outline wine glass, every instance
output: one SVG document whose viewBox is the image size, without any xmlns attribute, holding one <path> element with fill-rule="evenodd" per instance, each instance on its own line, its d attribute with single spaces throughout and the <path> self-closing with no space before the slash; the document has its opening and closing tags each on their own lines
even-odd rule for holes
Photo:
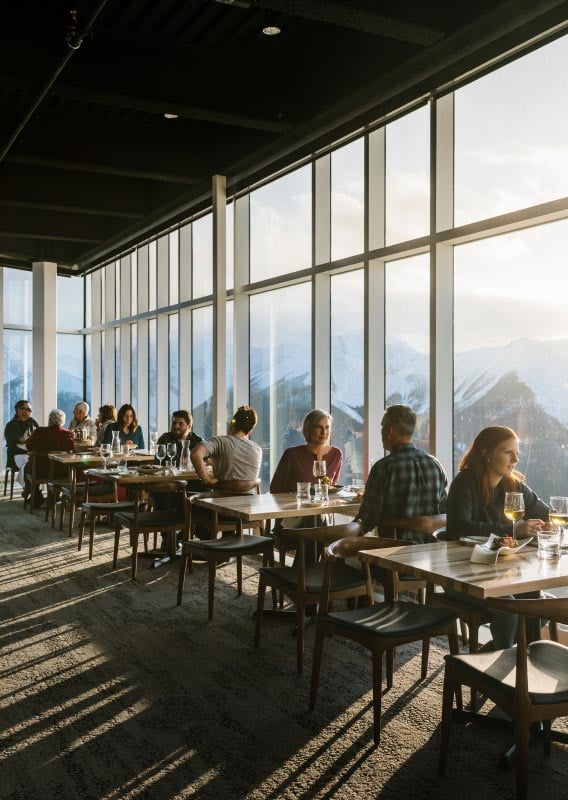
<svg viewBox="0 0 568 800">
<path fill-rule="evenodd" d="M 326 476 L 326 460 L 315 460 L 313 466 L 313 472 L 314 476 L 318 479 L 318 484 L 321 484 L 321 479 Z"/>
<path fill-rule="evenodd" d="M 166 447 L 167 455 L 170 460 L 170 469 L 174 470 L 173 469 L 174 465 L 173 466 L 173 461 L 177 454 L 177 446 L 176 442 L 168 442 Z"/>
<path fill-rule="evenodd" d="M 557 526 L 560 531 L 561 547 L 563 546 L 565 531 L 565 526 L 568 525 L 568 497 L 560 496 L 551 496 L 549 502 L 549 518 L 552 523 Z"/>
<path fill-rule="evenodd" d="M 150 450 L 151 454 L 156 452 L 156 447 L 158 439 L 158 435 L 157 431 L 154 431 L 150 433 Z"/>
<path fill-rule="evenodd" d="M 524 498 L 523 493 L 513 492 L 505 492 L 504 509 L 504 513 L 507 518 L 513 522 L 512 538 L 515 539 L 515 528 L 516 522 L 522 519 L 525 511 Z"/>
<path fill-rule="evenodd" d="M 160 469 L 162 465 L 162 462 L 166 456 L 167 452 L 165 444 L 158 444 L 156 448 L 156 458 L 159 460 L 160 464 Z"/>
<path fill-rule="evenodd" d="M 112 449 L 111 445 L 107 443 L 105 445 L 104 443 L 100 445 L 100 455 L 104 462 L 103 472 L 107 472 L 107 461 L 112 453 Z"/>
</svg>

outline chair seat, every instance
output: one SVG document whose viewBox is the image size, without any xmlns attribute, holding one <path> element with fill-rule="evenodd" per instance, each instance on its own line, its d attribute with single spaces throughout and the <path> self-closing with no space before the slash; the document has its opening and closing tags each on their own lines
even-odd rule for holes
<svg viewBox="0 0 568 800">
<path fill-rule="evenodd" d="M 207 553 L 221 550 L 226 554 L 260 551 L 274 543 L 273 537 L 267 536 L 244 535 L 242 536 L 228 536 L 220 539 L 210 540 L 193 540 L 182 542 L 183 551 Z"/>
<path fill-rule="evenodd" d="M 120 511 L 126 511 L 134 509 L 135 505 L 134 501 L 104 502 L 94 502 L 89 501 L 82 503 L 82 509 L 86 511 L 100 511 L 101 513 L 114 514 Z"/>
<path fill-rule="evenodd" d="M 419 634 L 426 629 L 442 628 L 451 624 L 455 619 L 455 614 L 445 610 L 396 600 L 394 603 L 382 603 L 349 611 L 328 613 L 322 616 L 322 622 L 330 621 L 336 627 L 342 627 L 356 631 L 362 628 L 368 633 L 374 633 L 382 637 L 392 637 L 411 636 Z"/>
<path fill-rule="evenodd" d="M 532 642 L 528 647 L 528 691 L 532 703 L 536 705 L 568 702 L 568 647 L 559 643 L 547 640 Z M 483 652 L 445 657 L 452 660 L 452 665 L 460 674 L 467 685 L 467 678 L 474 679 L 481 675 L 489 692 L 490 686 L 512 698 L 515 692 L 516 670 L 516 647 L 504 650 Z"/>
<path fill-rule="evenodd" d="M 330 591 L 335 592 L 358 587 L 364 584 L 360 570 L 349 566 L 343 563 L 338 563 L 332 574 Z M 263 567 L 258 570 L 266 579 L 267 583 L 271 584 L 273 579 L 277 580 L 280 586 L 284 589 L 288 587 L 293 590 L 297 588 L 299 580 L 299 574 L 298 565 L 288 567 Z M 305 579 L 307 592 L 320 594 L 322 590 L 324 571 L 324 562 L 305 566 Z"/>
<path fill-rule="evenodd" d="M 153 512 L 146 512 L 138 514 L 138 525 L 140 528 L 151 527 L 159 530 L 161 526 L 170 526 L 179 525 L 180 529 L 184 527 L 185 523 L 184 517 L 177 511 L 155 511 Z M 126 527 L 134 525 L 135 513 L 115 513 L 115 522 L 119 522 Z"/>
</svg>

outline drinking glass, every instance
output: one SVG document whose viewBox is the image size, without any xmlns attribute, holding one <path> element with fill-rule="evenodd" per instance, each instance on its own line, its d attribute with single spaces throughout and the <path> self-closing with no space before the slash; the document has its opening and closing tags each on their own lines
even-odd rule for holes
<svg viewBox="0 0 568 800">
<path fill-rule="evenodd" d="M 158 439 L 158 433 L 155 431 L 150 433 L 150 438 L 149 436 L 150 442 L 150 453 L 155 453 L 156 451 L 156 447 Z"/>
<path fill-rule="evenodd" d="M 515 539 L 515 523 L 523 518 L 525 509 L 524 502 L 524 497 L 522 493 L 512 492 L 505 493 L 504 508 L 504 512 L 506 517 L 513 522 L 512 538 Z"/>
<path fill-rule="evenodd" d="M 156 448 L 156 457 L 159 461 L 160 463 L 159 465 L 161 469 L 162 463 L 162 462 L 166 456 L 167 452 L 165 444 L 159 444 Z"/>
<path fill-rule="evenodd" d="M 103 472 L 107 472 L 107 461 L 112 453 L 112 449 L 111 445 L 107 443 L 108 444 L 100 444 L 100 454 L 103 459 L 104 463 Z"/>
<path fill-rule="evenodd" d="M 562 548 L 564 543 L 565 533 L 565 528 L 568 524 L 568 497 L 560 496 L 551 496 L 549 503 L 549 518 L 552 523 L 557 526 L 560 532 L 560 543 Z"/>
<path fill-rule="evenodd" d="M 321 478 L 326 477 L 326 464 L 325 460 L 315 460 L 313 466 L 313 472 L 314 476 L 318 479 L 318 484 L 321 484 Z"/>
<path fill-rule="evenodd" d="M 170 468 L 172 471 L 174 466 L 173 461 L 177 454 L 177 444 L 174 442 L 169 442 L 166 449 L 167 451 L 167 455 L 170 460 Z"/>
</svg>

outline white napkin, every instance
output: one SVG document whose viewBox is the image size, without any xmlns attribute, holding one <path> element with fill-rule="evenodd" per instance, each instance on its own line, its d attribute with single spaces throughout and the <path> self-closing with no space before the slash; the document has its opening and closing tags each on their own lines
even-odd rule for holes
<svg viewBox="0 0 568 800">
<path fill-rule="evenodd" d="M 513 548 L 505 546 L 495 547 L 494 542 L 502 537 L 490 533 L 488 540 L 483 544 L 475 545 L 471 554 L 470 561 L 475 563 L 496 564 L 498 559 L 499 555 L 511 555 L 517 553 L 532 541 L 532 537 L 526 539 L 516 547 Z"/>
</svg>

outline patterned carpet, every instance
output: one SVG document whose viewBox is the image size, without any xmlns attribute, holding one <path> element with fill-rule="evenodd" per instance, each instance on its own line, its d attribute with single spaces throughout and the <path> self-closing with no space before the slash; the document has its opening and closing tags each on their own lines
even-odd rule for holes
<svg viewBox="0 0 568 800">
<path fill-rule="evenodd" d="M 394 689 L 383 696 L 383 739 L 379 750 L 372 749 L 371 667 L 367 652 L 340 640 L 326 647 L 317 712 L 307 711 L 313 628 L 307 628 L 306 673 L 298 677 L 295 671 L 295 644 L 289 619 L 266 619 L 260 649 L 253 650 L 253 615 L 256 591 L 255 562 L 245 564 L 245 595 L 236 600 L 234 565 L 218 570 L 214 622 L 207 623 L 205 566 L 198 566 L 188 578 L 182 608 L 176 608 L 177 564 L 153 570 L 148 560 L 141 559 L 137 584 L 129 580 L 129 555 L 124 536 L 117 572 L 112 572 L 112 534 L 107 529 L 96 537 L 94 562 L 64 532 L 54 531 L 43 521 L 43 513 L 23 514 L 21 500 L 0 501 L 0 542 L 2 677 L 1 696 L 2 730 L 0 799 L 5 800 L 107 800 L 191 798 L 265 800 L 327 798 L 396 798 L 477 800 L 514 797 L 514 773 L 497 769 L 498 756 L 508 745 L 508 739 L 475 726 L 454 726 L 448 774 L 442 781 L 436 775 L 444 641 L 432 643 L 428 680 L 419 682 L 419 647 L 401 648 L 397 655 Z M 556 745 L 548 760 L 537 747 L 531 751 L 530 777 L 532 796 L 551 800 L 567 798 L 568 750 Z"/>
</svg>

